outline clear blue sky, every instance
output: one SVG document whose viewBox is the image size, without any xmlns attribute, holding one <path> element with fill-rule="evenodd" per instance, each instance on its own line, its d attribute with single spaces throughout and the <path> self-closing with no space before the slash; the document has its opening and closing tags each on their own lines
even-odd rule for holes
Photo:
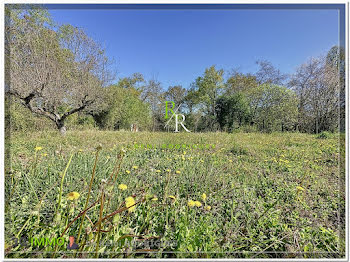
<svg viewBox="0 0 350 262">
<path fill-rule="evenodd" d="M 268 10 L 264 9 L 246 10 L 149 10 L 87 9 L 59 9 L 55 8 L 49 9 L 54 20 L 61 24 L 68 23 L 84 29 L 92 37 L 106 47 L 107 55 L 115 59 L 119 77 L 128 76 L 135 72 L 141 72 L 147 79 L 154 77 L 160 81 L 164 87 L 180 84 L 187 89 L 193 80 L 202 74 L 205 68 L 214 64 L 219 68 L 228 70 L 238 68 L 244 72 L 256 72 L 255 60 L 260 59 L 268 59 L 283 72 L 290 73 L 300 64 L 311 56 L 317 56 L 326 52 L 334 45 L 338 44 L 338 10 Z"/>
</svg>

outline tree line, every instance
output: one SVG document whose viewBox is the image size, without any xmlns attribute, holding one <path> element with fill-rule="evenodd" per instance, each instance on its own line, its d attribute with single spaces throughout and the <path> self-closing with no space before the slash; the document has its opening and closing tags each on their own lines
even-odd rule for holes
<svg viewBox="0 0 350 262">
<path fill-rule="evenodd" d="M 253 73 L 243 73 L 238 70 L 226 71 L 213 65 L 205 69 L 202 75 L 197 77 L 188 88 L 176 85 L 165 88 L 155 79 L 146 79 L 140 72 L 127 77 L 116 79 L 116 74 L 112 68 L 113 61 L 107 57 L 105 49 L 82 30 L 71 25 L 58 25 L 51 19 L 48 11 L 37 6 L 30 8 L 17 5 L 12 5 L 5 8 L 5 80 L 6 124 L 13 130 L 20 130 L 27 126 L 33 126 L 38 122 L 58 129 L 61 133 L 65 133 L 67 127 L 91 127 L 114 130 L 129 129 L 132 124 L 137 125 L 140 130 L 165 131 L 165 101 L 173 101 L 186 118 L 186 127 L 195 132 L 218 131 L 234 132 L 235 130 L 268 132 L 277 131 L 295 131 L 313 133 L 324 131 L 345 131 L 345 60 L 343 47 L 334 46 L 325 54 L 315 58 L 311 58 L 297 68 L 293 74 L 288 75 L 284 74 L 270 62 L 265 60 L 257 61 L 258 70 Z"/>
</svg>

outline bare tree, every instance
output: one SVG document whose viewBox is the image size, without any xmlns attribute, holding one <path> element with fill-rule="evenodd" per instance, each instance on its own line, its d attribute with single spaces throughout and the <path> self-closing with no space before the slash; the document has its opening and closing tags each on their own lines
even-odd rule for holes
<svg viewBox="0 0 350 262">
<path fill-rule="evenodd" d="M 335 67 L 326 62 L 325 57 L 319 57 L 317 58 L 312 58 L 300 66 L 292 76 L 289 84 L 296 92 L 299 98 L 298 113 L 298 130 L 318 133 L 323 130 L 334 131 L 338 125 L 337 117 L 339 116 L 339 75 Z"/>
<path fill-rule="evenodd" d="M 255 75 L 257 80 L 259 84 L 268 84 L 283 85 L 284 81 L 287 79 L 287 75 L 282 73 L 281 71 L 273 66 L 272 63 L 266 60 L 259 60 L 255 63 L 259 66 L 259 68 Z"/>
<path fill-rule="evenodd" d="M 88 108 L 98 110 L 103 86 L 110 81 L 112 75 L 108 69 L 108 62 L 103 49 L 80 29 L 67 25 L 57 28 L 49 25 L 50 20 L 46 11 L 37 7 L 31 9 L 19 10 L 8 10 L 6 20 L 5 57 L 6 61 L 6 85 L 8 93 L 20 99 L 23 105 L 36 114 L 44 116 L 53 121 L 62 134 L 66 132 L 65 121 L 68 116 Z"/>
</svg>

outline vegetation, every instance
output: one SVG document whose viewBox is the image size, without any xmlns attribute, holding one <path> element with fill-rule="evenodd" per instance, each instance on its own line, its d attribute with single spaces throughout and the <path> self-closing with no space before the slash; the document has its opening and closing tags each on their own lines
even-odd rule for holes
<svg viewBox="0 0 350 262">
<path fill-rule="evenodd" d="M 16 134 L 11 139 L 11 166 L 6 175 L 6 256 L 14 258 L 25 257 L 37 258 L 48 257 L 98 257 L 102 258 L 125 257 L 190 257 L 283 258 L 292 257 L 309 258 L 344 257 L 345 239 L 345 191 L 338 185 L 344 185 L 344 170 L 339 174 L 340 157 L 344 162 L 344 149 L 339 150 L 339 135 L 321 139 L 314 135 L 291 133 L 258 134 L 250 133 L 225 133 L 189 134 L 100 131 L 82 131 L 68 132 L 64 138 L 54 131 L 40 133 Z M 60 247 L 23 245 L 33 238 L 63 236 L 66 241 L 69 235 L 77 236 L 82 224 L 79 242 L 80 252 L 67 251 L 66 244 Z M 166 244 L 158 246 L 144 247 L 145 241 L 155 238 Z M 215 145 L 215 147 L 192 149 L 194 144 L 203 145 Z M 13 237 L 23 238 L 22 245 L 14 245 Z M 175 148 L 160 148 L 165 144 L 172 144 Z M 87 210 L 84 221 L 81 215 L 83 210 Z M 134 239 L 139 246 L 129 246 Z M 146 144 L 159 147 L 147 149 Z M 143 143 L 146 148 L 134 147 Z M 188 148 L 183 148 L 184 140 Z M 97 149 L 91 145 L 100 145 Z"/>
<path fill-rule="evenodd" d="M 345 76 L 344 49 L 335 46 L 325 55 L 315 58 L 311 58 L 290 75 L 283 74 L 268 61 L 257 61 L 258 72 L 245 74 L 237 71 L 229 73 L 212 65 L 205 70 L 203 75 L 196 78 L 189 89 L 179 86 L 164 87 L 157 79 L 146 80 L 141 73 L 136 73 L 131 76 L 117 80 L 103 48 L 95 41 L 87 36 L 82 29 L 78 29 L 71 25 L 56 26 L 45 9 L 36 7 L 23 9 L 15 6 L 6 8 L 6 83 L 8 100 L 18 103 L 37 115 L 50 119 L 63 134 L 66 129 L 67 119 L 79 112 L 80 117 L 92 116 L 94 120 L 93 125 L 101 129 L 117 130 L 129 129 L 132 124 L 137 125 L 141 130 L 164 131 L 164 111 L 165 101 L 174 101 L 176 106 L 187 117 L 186 125 L 189 130 L 205 132 L 212 131 L 233 131 L 237 129 L 256 130 L 264 132 L 283 131 L 295 131 L 312 133 L 345 131 Z M 11 121 L 14 129 L 21 128 L 25 126 L 18 117 L 13 117 Z M 13 107 L 11 111 L 19 109 L 19 105 Z M 8 111 L 9 119 L 12 113 Z M 70 124 L 69 128 L 76 127 Z"/>
</svg>

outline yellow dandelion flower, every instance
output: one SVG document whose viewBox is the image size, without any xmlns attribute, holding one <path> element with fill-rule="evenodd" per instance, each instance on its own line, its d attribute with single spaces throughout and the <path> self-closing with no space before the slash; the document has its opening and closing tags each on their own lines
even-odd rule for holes
<svg viewBox="0 0 350 262">
<path fill-rule="evenodd" d="M 202 206 L 201 202 L 197 201 L 194 201 L 195 206 L 197 207 L 201 207 Z"/>
<path fill-rule="evenodd" d="M 41 154 L 43 157 L 47 156 L 47 153 L 43 153 Z"/>
<path fill-rule="evenodd" d="M 211 210 L 211 206 L 207 206 L 204 208 L 208 211 L 210 211 Z"/>
<path fill-rule="evenodd" d="M 78 152 L 83 152 L 83 149 L 79 149 Z"/>
<path fill-rule="evenodd" d="M 171 172 L 171 170 L 170 169 L 166 169 L 167 172 Z"/>
<path fill-rule="evenodd" d="M 177 169 L 176 174 L 180 174 L 182 172 L 178 170 Z"/>
<path fill-rule="evenodd" d="M 138 169 L 138 166 L 134 166 L 131 168 L 135 169 Z"/>
<path fill-rule="evenodd" d="M 81 195 L 77 192 L 71 192 L 67 194 L 67 196 L 68 200 L 72 200 L 70 201 L 78 199 L 80 196 Z"/>
<path fill-rule="evenodd" d="M 129 174 L 132 172 L 128 170 L 127 171 L 126 169 L 126 173 Z"/>
<path fill-rule="evenodd" d="M 172 195 L 167 196 L 175 201 L 176 199 L 176 197 Z"/>
<path fill-rule="evenodd" d="M 204 192 L 202 195 L 202 200 L 205 201 L 206 201 L 207 196 Z"/>
<path fill-rule="evenodd" d="M 303 187 L 299 186 L 296 187 L 298 191 L 305 191 L 305 189 Z"/>
<path fill-rule="evenodd" d="M 162 171 L 160 170 L 156 170 L 157 173 L 160 173 Z"/>
<path fill-rule="evenodd" d="M 123 191 L 127 189 L 127 185 L 123 184 L 120 184 L 118 187 L 119 189 Z"/>
<path fill-rule="evenodd" d="M 231 159 L 227 160 L 231 163 L 233 162 Z"/>
<path fill-rule="evenodd" d="M 194 207 L 195 205 L 195 201 L 191 200 L 188 201 L 188 206 L 190 207 Z"/>
<path fill-rule="evenodd" d="M 128 212 L 132 212 L 134 211 L 136 207 L 135 205 L 136 203 L 134 198 L 132 197 L 127 197 L 125 200 L 125 204 L 128 209 Z"/>
<path fill-rule="evenodd" d="M 157 201 L 158 199 L 156 196 L 151 199 L 153 201 Z"/>
<path fill-rule="evenodd" d="M 43 149 L 43 147 L 37 146 L 36 148 L 35 146 L 35 151 L 39 151 Z"/>
</svg>

